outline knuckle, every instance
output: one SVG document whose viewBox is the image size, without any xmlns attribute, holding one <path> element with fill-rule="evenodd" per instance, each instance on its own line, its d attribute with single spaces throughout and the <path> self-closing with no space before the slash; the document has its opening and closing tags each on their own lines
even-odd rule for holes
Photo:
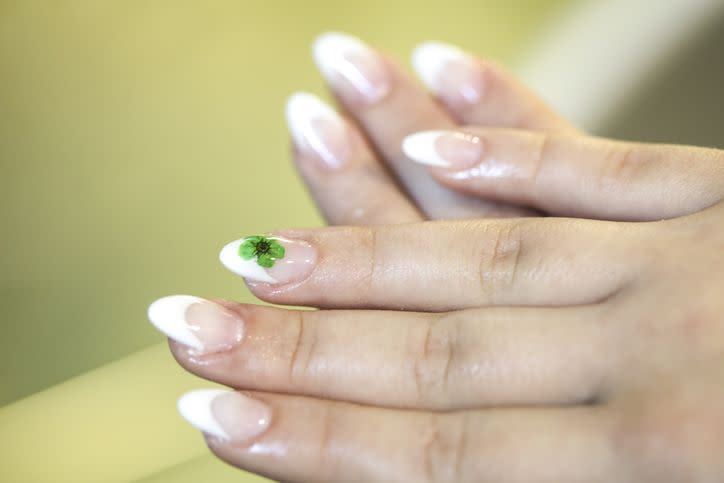
<svg viewBox="0 0 724 483">
<path fill-rule="evenodd" d="M 556 143 L 556 137 L 549 132 L 541 131 L 534 134 L 536 142 L 530 170 L 528 173 L 528 177 L 532 183 L 536 183 L 544 171 L 545 166 L 552 157 L 552 151 Z"/>
<path fill-rule="evenodd" d="M 292 337 L 292 349 L 289 358 L 289 380 L 292 385 L 303 384 L 308 375 L 316 357 L 317 348 L 317 324 L 313 323 L 309 320 L 309 314 L 303 311 L 297 311 L 297 329 Z"/>
<path fill-rule="evenodd" d="M 605 192 L 620 188 L 621 184 L 628 184 L 640 174 L 650 160 L 648 156 L 641 155 L 641 151 L 634 144 L 624 143 L 608 143 L 602 147 L 603 157 L 598 176 L 598 183 L 600 191 Z"/>
<path fill-rule="evenodd" d="M 429 319 L 422 325 L 422 337 L 416 337 L 412 349 L 412 364 L 413 378 L 418 402 L 429 404 L 434 403 L 438 405 L 445 403 L 444 399 L 450 384 L 450 375 L 454 370 L 453 366 L 458 358 L 459 346 L 459 323 L 454 319 L 436 316 Z"/>
<path fill-rule="evenodd" d="M 362 284 L 369 295 L 374 292 L 378 268 L 377 266 L 381 259 L 378 233 L 378 229 L 374 227 L 359 228 L 360 238 L 362 245 L 366 260 L 366 269 L 362 278 Z"/>
<path fill-rule="evenodd" d="M 342 469 L 338 459 L 334 457 L 335 453 L 335 444 L 336 438 L 334 434 L 337 417 L 336 411 L 331 404 L 325 404 L 321 410 L 320 420 L 318 426 L 318 432 L 316 450 L 317 455 L 316 462 L 317 470 L 316 472 L 322 481 L 334 481 L 330 476 L 340 474 Z"/>
<path fill-rule="evenodd" d="M 467 417 L 465 412 L 458 415 L 433 414 L 429 415 L 424 434 L 421 440 L 420 457 L 422 474 L 420 480 L 428 482 L 461 482 L 467 480 L 464 469 L 464 465 L 467 451 L 468 431 Z"/>
<path fill-rule="evenodd" d="M 487 294 L 493 302 L 500 293 L 515 285 L 524 251 L 524 240 L 525 234 L 528 229 L 526 221 L 509 221 L 504 223 L 494 223 L 487 227 L 483 238 L 485 242 L 480 255 L 479 276 L 483 293 Z"/>
</svg>

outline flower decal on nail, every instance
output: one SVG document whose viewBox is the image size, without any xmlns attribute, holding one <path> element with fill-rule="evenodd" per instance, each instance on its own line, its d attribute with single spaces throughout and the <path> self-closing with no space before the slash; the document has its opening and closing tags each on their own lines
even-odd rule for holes
<svg viewBox="0 0 724 483">
<path fill-rule="evenodd" d="M 284 258 L 285 254 L 285 248 L 275 239 L 263 236 L 252 236 L 246 238 L 239 248 L 239 256 L 246 261 L 255 258 L 258 265 L 265 268 L 272 268 L 277 260 Z"/>
</svg>

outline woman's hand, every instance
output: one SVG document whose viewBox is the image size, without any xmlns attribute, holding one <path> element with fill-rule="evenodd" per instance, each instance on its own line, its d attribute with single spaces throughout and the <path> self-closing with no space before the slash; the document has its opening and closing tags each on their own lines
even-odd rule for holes
<svg viewBox="0 0 724 483">
<path fill-rule="evenodd" d="M 400 128 L 390 114 L 389 127 L 399 134 L 386 144 L 401 179 L 418 204 L 388 188 L 393 185 L 353 125 L 344 125 L 360 149 L 338 166 L 324 168 L 322 157 L 299 163 L 331 221 L 341 223 L 413 223 L 391 226 L 281 231 L 274 237 L 253 237 L 230 243 L 220 257 L 229 269 L 245 277 L 253 293 L 269 303 L 327 308 L 319 311 L 290 310 L 181 296 L 162 298 L 149 308 L 150 320 L 170 337 L 172 352 L 182 366 L 201 377 L 245 392 L 206 390 L 189 393 L 178 402 L 182 414 L 205 433 L 209 446 L 219 457 L 240 468 L 286 481 L 717 481 L 724 478 L 724 376 L 724 303 L 723 152 L 699 148 L 623 143 L 585 137 L 568 128 L 541 131 L 427 125 Z M 409 176 L 399 145 L 408 133 L 432 128 L 468 136 L 419 135 L 406 143 L 408 153 L 421 162 L 456 165 L 454 143 L 471 141 L 482 149 L 464 165 L 431 168 L 436 179 L 447 187 L 488 198 L 526 204 L 551 213 L 625 220 L 671 219 L 646 223 L 550 218 L 522 218 L 414 223 L 421 212 L 441 215 L 457 209 L 447 196 L 426 198 L 420 184 L 420 170 Z M 315 144 L 297 136 L 304 157 Z M 352 93 L 339 95 L 348 103 L 360 102 Z M 322 131 L 338 129 L 322 119 Z M 392 89 L 377 102 L 396 98 Z M 374 117 L 377 106 L 359 112 Z"/>
<path fill-rule="evenodd" d="M 348 225 L 405 223 L 426 219 L 516 216 L 540 213 L 614 220 L 646 220 L 667 218 L 695 211 L 716 201 L 721 179 L 708 174 L 722 170 L 716 151 L 699 148 L 616 142 L 584 136 L 498 66 L 467 54 L 454 47 L 436 43 L 422 44 L 413 54 L 413 63 L 420 76 L 437 97 L 437 102 L 420 89 L 393 60 L 351 37 L 328 33 L 315 42 L 315 56 L 334 93 L 353 121 L 343 118 L 311 94 L 295 94 L 288 103 L 287 117 L 295 144 L 294 161 L 329 223 Z M 703 190 L 704 196 L 689 201 L 687 192 Z M 688 159 L 699 160 L 683 171 L 679 164 Z M 409 160 L 433 166 L 429 172 Z"/>
<path fill-rule="evenodd" d="M 222 262 L 246 279 L 255 295 L 271 303 L 330 308 L 322 311 L 287 310 L 178 296 L 162 299 L 151 306 L 151 320 L 173 338 L 171 350 L 180 364 L 196 375 L 246 392 L 194 391 L 180 400 L 182 414 L 205 433 L 212 452 L 237 467 L 286 481 L 652 481 L 716 481 L 724 476 L 721 449 L 724 445 L 724 313 L 723 206 L 719 204 L 694 215 L 656 223 L 627 223 L 548 218 L 438 222 L 377 227 L 284 231 L 276 238 L 233 242 L 222 251 Z M 285 248 L 271 268 L 260 267 L 253 256 L 278 251 L 277 244 Z"/>
<path fill-rule="evenodd" d="M 414 52 L 414 64 L 419 75 L 438 96 L 438 101 L 418 86 L 394 60 L 364 44 L 358 39 L 338 34 L 324 34 L 315 43 L 314 52 L 316 61 L 347 116 L 340 116 L 312 94 L 296 94 L 290 98 L 287 108 L 287 118 L 295 145 L 294 156 L 296 165 L 321 210 L 330 224 L 343 225 L 389 224 L 439 219 L 515 216 L 537 214 L 531 209 L 504 203 L 485 201 L 438 184 L 423 167 L 412 164 L 402 151 L 402 140 L 409 134 L 420 131 L 458 128 L 462 124 L 486 125 L 519 128 L 563 134 L 577 132 L 572 126 L 545 106 L 539 99 L 498 66 L 470 57 L 455 49 L 436 44 L 424 44 Z M 445 75 L 435 74 L 440 68 Z"/>
</svg>

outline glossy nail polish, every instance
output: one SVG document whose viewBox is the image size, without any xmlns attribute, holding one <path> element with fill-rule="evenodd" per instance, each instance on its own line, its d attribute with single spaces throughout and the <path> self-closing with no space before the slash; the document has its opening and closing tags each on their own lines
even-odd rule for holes
<svg viewBox="0 0 724 483">
<path fill-rule="evenodd" d="M 416 162 L 430 166 L 450 168 L 457 170 L 466 169 L 481 163 L 483 154 L 483 147 L 481 139 L 477 136 L 462 132 L 450 131 L 423 131 L 405 137 L 402 144 L 403 151 L 407 157 Z"/>
<path fill-rule="evenodd" d="M 312 272 L 317 260 L 317 253 L 315 248 L 306 241 L 289 239 L 275 236 L 256 235 L 234 241 L 224 246 L 221 251 L 219 256 L 222 263 L 226 268 L 250 281 L 272 284 L 283 284 L 303 281 Z"/>
<path fill-rule="evenodd" d="M 201 353 L 209 353 L 227 350 L 235 346 L 242 340 L 244 332 L 244 323 L 236 314 L 213 302 L 198 297 L 187 295 L 174 295 L 158 299 L 149 306 L 148 313 L 149 320 L 158 329 L 172 339 Z"/>
<path fill-rule="evenodd" d="M 477 103 L 483 95 L 485 86 L 482 71 L 473 58 L 457 47 L 438 42 L 428 42 L 420 45 L 414 50 L 412 57 L 413 67 L 424 84 L 436 95 L 452 106 L 458 106 Z"/>
<path fill-rule="evenodd" d="M 349 133 L 345 121 L 330 107 L 314 95 L 306 93 L 296 93 L 289 97 L 286 107 L 286 118 L 293 139 L 298 148 L 307 156 L 317 158 L 324 167 L 335 169 L 339 168 L 346 162 L 350 152 L 350 144 Z"/>
<path fill-rule="evenodd" d="M 208 435 L 230 442 L 245 442 L 263 433 L 270 426 L 272 414 L 270 408 L 265 404 L 258 400 L 233 391 L 222 389 L 205 389 L 188 392 L 180 398 L 177 405 L 180 413 L 190 424 Z"/>
<path fill-rule="evenodd" d="M 334 89 L 349 102 L 356 103 L 373 104 L 380 101 L 389 93 L 391 85 L 389 75 L 383 61 L 377 53 L 358 38 L 341 33 L 331 32 L 320 35 L 315 41 L 313 47 L 313 53 L 315 61 L 323 75 Z"/>
</svg>

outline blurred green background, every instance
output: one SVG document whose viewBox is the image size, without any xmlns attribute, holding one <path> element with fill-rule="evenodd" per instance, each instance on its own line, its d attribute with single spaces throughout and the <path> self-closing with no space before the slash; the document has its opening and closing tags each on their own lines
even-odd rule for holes
<svg viewBox="0 0 724 483">
<path fill-rule="evenodd" d="M 0 1 L 0 299 L 4 326 L 0 342 L 0 443 L 0 481 L 239 481 L 239 474 L 208 457 L 197 433 L 183 424 L 172 406 L 180 391 L 197 383 L 174 365 L 160 342 L 164 339 L 145 321 L 147 304 L 163 294 L 184 293 L 251 300 L 240 281 L 218 266 L 217 253 L 222 243 L 246 233 L 291 226 L 315 226 L 322 222 L 292 169 L 282 112 L 286 96 L 299 89 L 324 93 L 323 83 L 310 61 L 309 46 L 315 35 L 329 29 L 348 31 L 385 48 L 405 61 L 415 43 L 430 39 L 446 40 L 487 56 L 511 63 L 568 1 L 563 0 L 475 1 L 194 1 Z"/>
</svg>

